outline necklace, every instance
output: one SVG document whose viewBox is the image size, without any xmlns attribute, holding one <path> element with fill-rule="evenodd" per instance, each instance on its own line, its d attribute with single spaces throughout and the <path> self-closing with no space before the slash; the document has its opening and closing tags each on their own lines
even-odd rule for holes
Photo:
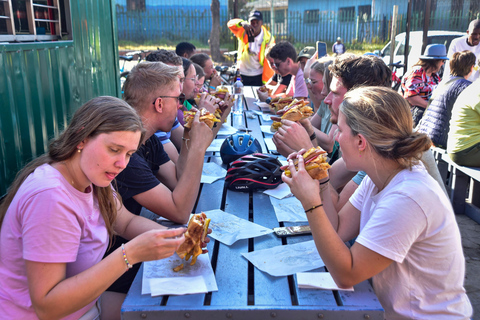
<svg viewBox="0 0 480 320">
<path fill-rule="evenodd" d="M 396 174 L 402 170 L 401 168 L 398 168 L 392 172 L 387 178 L 385 181 L 385 182 L 382 187 L 379 191 L 379 192 L 383 190 L 393 178 Z"/>
<path fill-rule="evenodd" d="M 68 173 L 69 177 L 72 180 L 70 181 L 69 181 L 71 185 L 75 188 L 76 187 L 73 174 L 71 172 L 69 168 L 69 167 L 65 161 L 61 161 L 61 165 L 62 163 L 65 167 Z"/>
</svg>

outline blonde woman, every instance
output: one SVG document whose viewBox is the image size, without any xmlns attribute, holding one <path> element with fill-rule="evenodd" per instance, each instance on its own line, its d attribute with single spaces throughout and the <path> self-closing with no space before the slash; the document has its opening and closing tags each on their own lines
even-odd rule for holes
<svg viewBox="0 0 480 320">
<path fill-rule="evenodd" d="M 365 171 L 367 175 L 345 206 L 338 213 L 333 207 L 328 183 L 311 179 L 305 169 L 301 153 L 289 155 L 289 167 L 293 177 L 281 176 L 305 209 L 317 248 L 329 271 L 338 285 L 342 287 L 349 287 L 372 277 L 376 294 L 385 310 L 387 319 L 468 319 L 472 314 L 472 308 L 463 286 L 465 271 L 465 263 L 458 226 L 449 200 L 440 187 L 419 162 L 422 153 L 430 147 L 431 141 L 426 135 L 412 131 L 412 119 L 408 104 L 400 95 L 386 87 L 362 87 L 348 92 L 340 108 L 338 119 L 339 133 L 337 137 L 347 169 L 354 171 Z M 343 243 L 356 237 L 355 243 L 350 249 Z M 298 171 L 293 164 L 293 158 L 298 158 Z"/>
</svg>

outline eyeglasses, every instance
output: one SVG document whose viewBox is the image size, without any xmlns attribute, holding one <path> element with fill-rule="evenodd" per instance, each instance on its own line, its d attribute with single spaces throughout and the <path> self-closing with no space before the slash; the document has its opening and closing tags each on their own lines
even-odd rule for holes
<svg viewBox="0 0 480 320">
<path fill-rule="evenodd" d="M 273 65 L 275 68 L 279 68 L 280 65 L 284 62 L 286 61 L 275 62 L 274 60 Z"/>
<path fill-rule="evenodd" d="M 194 81 L 192 82 L 197 82 L 199 78 L 197 74 L 197 76 L 193 78 L 183 78 L 186 79 Z"/>
<path fill-rule="evenodd" d="M 319 82 L 319 80 L 313 80 L 310 78 L 305 78 L 305 81 L 306 85 L 312 86 Z"/>
<path fill-rule="evenodd" d="M 176 97 L 174 96 L 158 96 L 153 102 L 154 105 L 158 98 L 172 98 L 176 99 L 182 106 L 186 99 L 186 97 L 184 93 L 181 93 L 180 95 Z"/>
</svg>

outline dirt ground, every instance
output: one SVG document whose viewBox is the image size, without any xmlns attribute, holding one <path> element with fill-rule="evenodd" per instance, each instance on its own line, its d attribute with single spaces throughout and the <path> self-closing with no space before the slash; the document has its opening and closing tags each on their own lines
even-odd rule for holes
<svg viewBox="0 0 480 320">
<path fill-rule="evenodd" d="M 473 307 L 474 311 L 472 319 L 480 320 L 480 225 L 465 215 L 456 215 L 457 221 L 460 229 L 466 264 L 465 288 Z"/>
</svg>

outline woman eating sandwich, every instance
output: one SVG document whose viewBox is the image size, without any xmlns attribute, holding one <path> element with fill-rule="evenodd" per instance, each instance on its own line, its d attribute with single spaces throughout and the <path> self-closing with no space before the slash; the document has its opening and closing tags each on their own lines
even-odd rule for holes
<svg viewBox="0 0 480 320">
<path fill-rule="evenodd" d="M 376 294 L 385 310 L 386 319 L 466 319 L 472 316 L 472 308 L 463 286 L 465 271 L 465 263 L 459 231 L 449 199 L 419 161 L 422 152 L 430 148 L 432 142 L 426 135 L 413 131 L 412 118 L 408 103 L 399 95 L 390 89 L 382 87 L 361 87 L 347 93 L 341 106 L 338 121 L 339 132 L 336 138 L 339 143 L 347 169 L 354 171 L 365 171 L 368 175 L 362 182 L 347 204 L 338 212 L 332 207 L 328 178 L 318 181 L 312 179 L 305 169 L 303 151 L 289 155 L 290 178 L 285 174 L 281 177 L 290 187 L 292 192 L 301 202 L 306 212 L 316 246 L 331 275 L 340 287 L 350 287 L 372 277 Z M 355 243 L 349 248 L 343 243 L 356 237 Z M 293 160 L 298 160 L 297 169 Z"/>
</svg>

